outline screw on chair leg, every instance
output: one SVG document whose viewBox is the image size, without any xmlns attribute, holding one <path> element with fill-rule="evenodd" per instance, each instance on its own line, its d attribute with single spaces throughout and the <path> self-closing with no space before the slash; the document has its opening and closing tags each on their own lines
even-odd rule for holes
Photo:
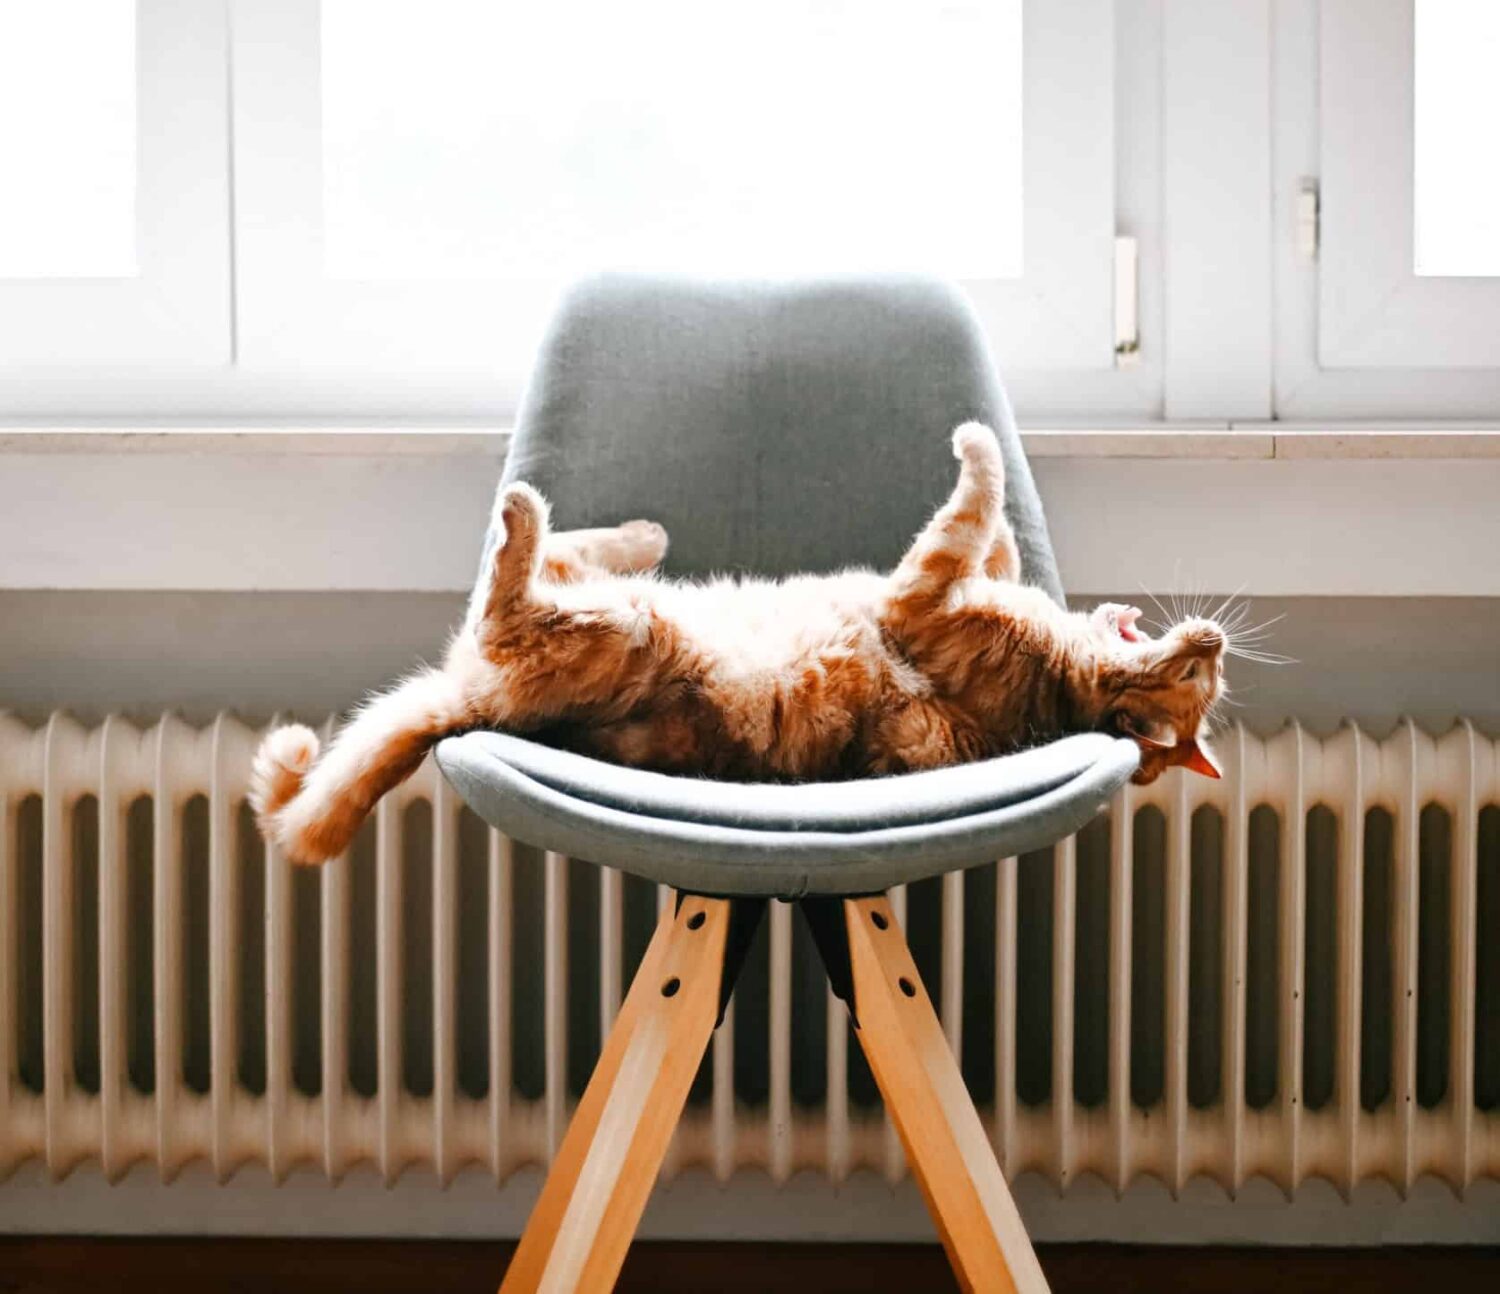
<svg viewBox="0 0 1500 1294">
<path fill-rule="evenodd" d="M 748 937 L 743 927 L 765 903 L 754 900 L 741 911 L 739 901 L 689 896 L 666 909 L 611 1031 L 583 1097 L 569 1125 L 501 1288 L 503 1294 L 529 1294 L 533 1291 L 608 1291 L 614 1284 L 720 1012 L 727 951 L 741 956 Z"/>
<path fill-rule="evenodd" d="M 964 1081 L 887 900 L 880 896 L 834 900 L 803 900 L 818 906 L 806 912 L 834 986 L 849 985 L 859 1039 L 960 1284 L 964 1290 L 1044 1292 L 1049 1288 Z M 834 902 L 842 906 L 843 928 L 837 932 L 829 919 Z"/>
</svg>

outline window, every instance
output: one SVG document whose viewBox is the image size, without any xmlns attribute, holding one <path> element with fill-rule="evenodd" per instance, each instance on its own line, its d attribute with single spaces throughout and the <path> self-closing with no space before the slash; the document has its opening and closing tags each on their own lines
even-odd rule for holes
<svg viewBox="0 0 1500 1294">
<path fill-rule="evenodd" d="M 1414 77 L 1414 264 L 1417 275 L 1441 277 L 1500 276 L 1500 159 L 1496 155 L 1495 133 L 1500 115 L 1500 8 L 1489 0 L 1416 0 L 1413 53 Z"/>
<path fill-rule="evenodd" d="M 1493 72 L 1500 52 L 1500 8 L 1481 0 L 1328 0 L 1322 7 L 1322 232 L 1320 258 L 1318 357 L 1323 367 L 1358 369 L 1492 369 L 1500 366 L 1500 159 L 1493 140 L 1500 99 Z"/>
<path fill-rule="evenodd" d="M 7 378 L 66 367 L 221 363 L 229 357 L 226 83 L 226 28 L 221 7 L 189 0 L 49 0 L 0 5 L 0 173 L 5 185 L 0 207 L 0 392 Z"/>
<path fill-rule="evenodd" d="M 4 0 L 0 27 L 0 417 L 508 417 L 514 410 L 539 331 L 564 281 L 599 267 L 755 275 L 918 270 L 958 277 L 974 299 L 1013 387 L 1034 408 L 1152 408 L 1152 359 L 1128 373 L 1115 370 L 1116 5 L 1110 0 L 770 0 L 751 5 L 706 5 L 688 0 L 553 0 Z M 1140 272 L 1153 273 L 1160 253 L 1144 249 Z"/>
<path fill-rule="evenodd" d="M 8 5 L 0 9 L 0 173 L 17 199 L 0 204 L 0 278 L 132 278 L 136 272 L 136 62 L 134 5 L 114 0 L 61 0 L 51 5 Z"/>
<path fill-rule="evenodd" d="M 1110 370 L 1113 364 L 1113 26 L 1110 0 L 1021 4 L 1021 0 L 776 0 L 736 7 L 656 0 L 625 6 L 590 0 L 542 5 L 461 0 L 261 0 L 235 7 L 235 169 L 240 363 L 252 370 L 399 374 L 503 408 L 512 406 L 557 287 L 573 274 L 601 267 L 744 274 L 940 269 L 966 282 L 1008 367 Z"/>
<path fill-rule="evenodd" d="M 563 279 L 604 267 L 715 274 L 810 274 L 929 268 L 965 279 L 1014 279 L 1022 274 L 1021 194 L 1022 25 L 1020 0 L 969 0 L 928 6 L 911 0 L 763 0 L 752 6 L 711 6 L 691 0 L 641 0 L 629 6 L 562 0 L 543 5 L 444 0 L 322 0 L 320 38 L 323 273 L 332 279 L 489 280 Z"/>
</svg>

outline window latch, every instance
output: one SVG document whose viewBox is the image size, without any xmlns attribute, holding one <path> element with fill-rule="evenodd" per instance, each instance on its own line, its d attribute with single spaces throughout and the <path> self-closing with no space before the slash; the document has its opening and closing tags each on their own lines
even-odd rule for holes
<svg viewBox="0 0 1500 1294">
<path fill-rule="evenodd" d="M 1320 225 L 1320 193 L 1316 179 L 1304 178 L 1299 185 L 1296 202 L 1296 248 L 1299 258 L 1310 263 L 1316 261 L 1319 247 Z"/>
<path fill-rule="evenodd" d="M 1115 365 L 1118 369 L 1132 367 L 1139 363 L 1140 357 L 1138 242 L 1133 235 L 1116 235 L 1114 242 L 1114 345 Z"/>
</svg>

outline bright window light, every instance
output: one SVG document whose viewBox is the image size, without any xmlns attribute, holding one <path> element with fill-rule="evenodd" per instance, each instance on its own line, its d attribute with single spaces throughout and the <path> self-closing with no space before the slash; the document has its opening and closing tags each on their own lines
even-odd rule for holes
<svg viewBox="0 0 1500 1294">
<path fill-rule="evenodd" d="M 923 269 L 971 279 L 1018 277 L 1022 269 L 1021 0 L 768 0 L 732 5 L 690 0 L 421 0 L 322 0 L 324 257 L 329 276 L 364 279 L 549 279 L 602 267 L 750 275 Z"/>
<path fill-rule="evenodd" d="M 136 0 L 0 0 L 0 278 L 130 277 L 136 273 Z"/>
<path fill-rule="evenodd" d="M 1500 119 L 1500 5 L 1495 0 L 1415 0 L 1414 247 L 1415 273 L 1434 276 L 1500 276 L 1500 151 L 1495 138 Z"/>
</svg>

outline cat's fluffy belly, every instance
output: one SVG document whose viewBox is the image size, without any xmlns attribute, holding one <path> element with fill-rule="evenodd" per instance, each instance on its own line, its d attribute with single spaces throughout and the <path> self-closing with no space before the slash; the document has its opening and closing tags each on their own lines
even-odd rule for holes
<svg viewBox="0 0 1500 1294">
<path fill-rule="evenodd" d="M 606 722 L 565 722 L 544 732 L 549 738 L 596 755 L 637 766 L 738 777 L 841 777 L 872 770 L 868 744 L 874 718 L 898 696 L 925 697 L 931 684 L 884 640 L 880 621 L 886 578 L 860 569 L 826 577 L 796 577 L 781 581 L 723 578 L 703 584 L 651 584 L 635 579 L 598 578 L 577 589 L 578 604 L 611 607 L 611 618 L 642 643 L 668 643 L 671 658 L 657 661 L 659 684 L 655 694 L 626 716 Z"/>
</svg>

